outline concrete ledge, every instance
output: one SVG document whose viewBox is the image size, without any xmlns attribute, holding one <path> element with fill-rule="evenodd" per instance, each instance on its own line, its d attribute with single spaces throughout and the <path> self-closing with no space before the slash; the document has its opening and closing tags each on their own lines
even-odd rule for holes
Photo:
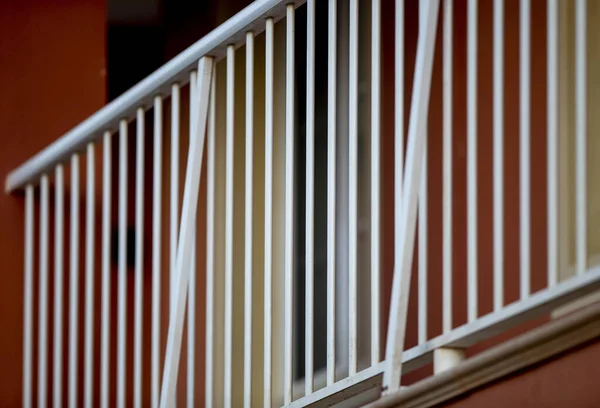
<svg viewBox="0 0 600 408">
<path fill-rule="evenodd" d="M 428 407 L 445 402 L 464 393 L 554 356 L 600 336 L 600 304 L 595 304 L 556 320 L 470 358 L 448 371 L 426 379 L 392 394 L 386 396 L 368 405 L 367 408 L 376 408 L 400 406 L 405 407 Z"/>
</svg>

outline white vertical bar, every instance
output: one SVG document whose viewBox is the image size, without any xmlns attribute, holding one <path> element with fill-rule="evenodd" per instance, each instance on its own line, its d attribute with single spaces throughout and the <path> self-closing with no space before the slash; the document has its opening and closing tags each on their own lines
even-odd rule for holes
<svg viewBox="0 0 600 408">
<path fill-rule="evenodd" d="M 198 120 L 194 126 L 194 136 L 190 141 L 187 164 L 182 210 L 182 217 L 178 242 L 177 256 L 175 293 L 172 314 L 170 318 L 161 392 L 160 407 L 165 408 L 175 406 L 175 392 L 179 367 L 185 312 L 189 281 L 190 265 L 194 245 L 195 223 L 201 174 L 204 147 L 210 85 L 214 62 L 212 57 L 202 57 L 198 63 L 197 105 L 195 118 Z"/>
<path fill-rule="evenodd" d="M 58 164 L 55 170 L 55 240 L 54 244 L 55 248 L 54 263 L 54 336 L 53 370 L 53 406 L 58 407 L 62 406 L 63 353 L 63 287 L 64 265 L 64 168 L 62 164 Z"/>
<path fill-rule="evenodd" d="M 358 128 L 357 124 L 358 110 L 358 0 L 350 0 L 349 49 L 349 173 L 349 335 L 349 376 L 357 373 L 357 296 L 358 242 L 357 237 L 358 229 L 357 225 L 358 221 Z"/>
<path fill-rule="evenodd" d="M 403 173 L 404 171 L 404 68 L 405 46 L 404 41 L 405 19 L 404 0 L 396 0 L 395 9 L 395 106 L 394 104 L 395 112 L 395 131 L 395 167 L 394 171 L 395 187 L 395 203 L 400 204 L 402 200 Z M 395 241 L 397 241 L 401 232 L 399 225 L 399 214 L 395 212 Z"/>
<path fill-rule="evenodd" d="M 547 178 L 548 188 L 547 192 L 548 212 L 548 246 L 547 250 L 548 262 L 548 287 L 554 286 L 558 280 L 558 174 L 558 51 L 558 0 L 548 0 L 547 21 L 547 54 L 548 62 L 547 87 L 548 91 L 547 104 L 548 135 L 547 139 L 548 169 Z"/>
<path fill-rule="evenodd" d="M 224 374 L 224 405 L 228 408 L 232 406 L 232 367 L 233 295 L 233 203 L 234 195 L 233 182 L 234 160 L 234 102 L 235 48 L 232 44 L 227 47 L 227 69 L 226 92 L 226 175 L 225 242 L 225 339 Z"/>
<path fill-rule="evenodd" d="M 425 29 L 421 31 L 419 38 L 415 66 L 415 73 L 412 98 L 407 147 L 406 175 L 403 196 L 406 200 L 402 205 L 399 201 L 395 201 L 395 212 L 400 218 L 399 224 L 400 228 L 399 240 L 394 243 L 395 249 L 395 257 L 394 276 L 391 293 L 390 314 L 388 322 L 386 357 L 386 367 L 383 380 L 383 386 L 388 393 L 396 391 L 400 385 L 400 378 L 402 370 L 402 359 L 408 311 L 408 299 L 411 280 L 417 210 L 418 192 L 420 181 L 424 148 L 426 120 L 430 94 L 434 49 L 437 27 L 439 0 L 430 0 L 426 12 Z"/>
<path fill-rule="evenodd" d="M 161 229 L 162 207 L 162 174 L 163 140 L 162 128 L 163 124 L 163 109 L 161 96 L 155 96 L 154 101 L 154 133 L 153 162 L 154 172 L 153 177 L 152 236 L 152 329 L 151 360 L 151 402 L 152 408 L 157 408 L 159 402 L 160 380 L 160 358 L 161 354 L 160 341 L 160 325 L 161 267 Z"/>
<path fill-rule="evenodd" d="M 444 0 L 443 29 L 443 133 L 443 307 L 443 333 L 449 332 L 452 328 L 452 215 L 453 201 L 452 148 L 453 80 L 453 0 Z"/>
<path fill-rule="evenodd" d="M 494 20 L 493 27 L 494 31 L 493 42 L 493 127 L 493 198 L 494 202 L 493 209 L 494 214 L 493 219 L 494 248 L 493 255 L 494 264 L 493 268 L 494 284 L 494 311 L 500 310 L 504 302 L 504 287 L 503 283 L 504 261 L 504 170 L 503 162 L 504 158 L 503 147 L 504 141 L 504 67 L 504 0 L 494 0 Z"/>
<path fill-rule="evenodd" d="M 196 283 L 196 249 L 197 251 L 196 240 L 197 219 L 194 215 L 192 246 L 192 253 L 190 263 L 190 269 L 188 295 L 187 328 L 187 396 L 186 394 L 188 407 L 194 407 L 195 387 L 195 341 Z M 197 106 L 197 74 L 194 70 L 190 75 L 190 92 L 189 139 L 196 137 Z"/>
<path fill-rule="evenodd" d="M 33 332 L 32 328 L 33 322 L 33 273 L 34 251 L 34 188 L 30 183 L 25 190 L 25 241 L 24 278 L 24 313 L 23 336 L 23 395 L 22 400 L 24 408 L 31 408 L 32 390 L 33 377 L 32 372 L 32 340 Z"/>
<path fill-rule="evenodd" d="M 380 138 L 380 124 L 381 114 L 380 110 L 381 100 L 380 92 L 381 74 L 380 70 L 381 48 L 381 7 L 380 0 L 373 0 L 372 4 L 371 47 L 371 130 L 371 365 L 377 364 L 380 360 L 380 257 Z"/>
<path fill-rule="evenodd" d="M 428 190 L 427 192 L 428 178 L 428 120 L 426 120 L 424 131 L 424 150 L 422 176 L 420 184 L 418 210 L 418 312 L 418 343 L 424 343 L 427 338 L 427 294 L 428 248 L 427 244 L 428 236 Z M 423 32 L 426 21 L 427 0 L 419 0 L 419 32 Z"/>
<path fill-rule="evenodd" d="M 467 64 L 467 215 L 467 263 L 468 295 L 468 321 L 472 322 L 477 318 L 478 309 L 477 248 L 478 243 L 477 238 L 477 17 L 477 0 L 468 0 L 468 24 L 467 33 L 468 37 Z"/>
<path fill-rule="evenodd" d="M 171 143 L 170 196 L 170 248 L 169 252 L 170 268 L 170 286 L 169 290 L 170 308 L 170 312 L 172 312 L 174 299 L 175 271 L 177 251 L 178 228 L 179 218 L 179 155 L 180 121 L 180 88 L 179 84 L 172 84 L 171 97 Z"/>
<path fill-rule="evenodd" d="M 286 10 L 286 148 L 285 192 L 286 196 L 285 209 L 285 219 L 284 290 L 285 305 L 284 316 L 284 404 L 292 403 L 293 379 L 293 304 L 294 260 L 294 233 L 293 229 L 294 209 L 294 105 L 295 97 L 294 93 L 295 83 L 295 34 L 295 9 L 293 4 L 288 4 Z"/>
<path fill-rule="evenodd" d="M 273 316 L 272 303 L 272 266 L 273 224 L 272 220 L 273 202 L 273 79 L 274 75 L 273 66 L 274 22 L 272 18 L 267 18 L 266 24 L 265 79 L 265 178 L 264 253 L 264 375 L 264 381 L 264 408 L 271 408 L 272 386 L 272 320 Z"/>
<path fill-rule="evenodd" d="M 209 407 L 213 406 L 213 357 L 214 350 L 213 346 L 214 318 L 214 248 L 215 236 L 214 227 L 215 205 L 215 142 L 216 120 L 216 69 L 212 74 L 211 83 L 209 109 L 207 143 L 207 202 L 206 206 L 207 210 L 206 229 L 207 238 L 206 261 L 206 351 L 205 356 L 206 360 L 205 379 L 205 407 Z"/>
<path fill-rule="evenodd" d="M 143 222 L 144 200 L 144 163 L 145 115 L 144 108 L 137 108 L 136 131 L 136 197 L 135 220 L 136 237 L 135 242 L 135 276 L 134 299 L 134 406 L 140 408 L 142 401 L 142 324 L 143 302 L 143 251 L 144 235 Z"/>
<path fill-rule="evenodd" d="M 109 393 L 110 383 L 109 379 L 110 361 L 110 306 L 111 298 L 110 294 L 111 290 L 111 224 L 111 205 L 112 151 L 112 140 L 110 132 L 105 132 L 103 142 L 103 177 L 102 200 L 102 295 L 101 316 L 101 372 L 100 376 L 101 402 L 100 406 L 103 408 L 108 408 L 109 404 Z"/>
<path fill-rule="evenodd" d="M 48 323 L 47 319 L 48 301 L 48 266 L 49 262 L 48 255 L 49 206 L 49 184 L 48 175 L 44 174 L 41 178 L 40 189 L 40 224 L 39 237 L 40 241 L 39 278 L 39 306 L 38 350 L 38 406 L 41 408 L 46 407 L 47 391 L 47 339 Z"/>
<path fill-rule="evenodd" d="M 95 245 L 94 241 L 95 227 L 95 216 L 94 212 L 95 192 L 95 149 L 93 143 L 89 143 L 87 147 L 86 160 L 87 164 L 86 207 L 86 255 L 85 265 L 86 271 L 85 294 L 85 346 L 84 358 L 85 362 L 84 383 L 84 405 L 90 408 L 93 404 L 93 335 L 94 323 L 93 319 L 94 305 L 94 263 Z"/>
<path fill-rule="evenodd" d="M 244 302 L 244 386 L 244 407 L 249 408 L 251 404 L 252 368 L 251 364 L 252 360 L 252 289 L 253 273 L 252 266 L 253 258 L 252 254 L 253 248 L 253 224 L 252 220 L 253 214 L 253 163 L 254 91 L 254 36 L 252 32 L 246 32 L 246 98 L 245 105 L 246 109 L 245 116 L 246 126 L 245 135 L 245 239 L 244 259 L 245 263 Z"/>
<path fill-rule="evenodd" d="M 126 327 L 127 305 L 126 297 L 127 291 L 127 208 L 127 164 L 128 160 L 127 147 L 128 142 L 127 138 L 128 126 L 127 120 L 120 120 L 119 137 L 119 193 L 118 202 L 118 302 L 117 306 L 118 310 L 117 339 L 117 406 L 120 408 L 125 408 L 126 398 Z"/>
<path fill-rule="evenodd" d="M 313 392 L 314 384 L 313 372 L 314 344 L 314 153 L 314 141 L 315 89 L 315 7 L 314 0 L 307 0 L 307 30 L 306 81 L 306 184 L 305 221 L 305 395 L 309 395 Z"/>
<path fill-rule="evenodd" d="M 68 372 L 69 386 L 69 408 L 77 408 L 77 392 L 78 388 L 77 384 L 78 376 L 78 338 L 79 282 L 79 190 L 79 155 L 74 153 L 71 157 L 71 217 L 70 224 L 71 228 L 70 235 L 70 295 L 69 306 L 70 310 L 69 317 L 69 368 Z"/>
<path fill-rule="evenodd" d="M 328 147 L 327 160 L 328 164 L 327 173 L 327 259 L 327 386 L 335 383 L 335 312 L 336 254 L 335 250 L 336 246 L 336 144 L 336 111 L 337 49 L 337 0 L 329 0 L 328 31 L 328 84 L 327 127 Z"/>
<path fill-rule="evenodd" d="M 587 40 L 586 36 L 587 26 L 587 0 L 577 0 L 576 4 L 575 61 L 575 91 L 576 153 L 576 215 L 576 274 L 583 274 L 587 268 L 587 148 L 587 77 L 586 66 Z"/>
<path fill-rule="evenodd" d="M 530 179 L 531 154 L 530 149 L 530 77 L 531 73 L 530 62 L 530 39 L 531 7 L 530 0 L 521 0 L 520 7 L 520 289 L 520 299 L 525 299 L 530 293 L 530 199 L 531 192 Z"/>
</svg>

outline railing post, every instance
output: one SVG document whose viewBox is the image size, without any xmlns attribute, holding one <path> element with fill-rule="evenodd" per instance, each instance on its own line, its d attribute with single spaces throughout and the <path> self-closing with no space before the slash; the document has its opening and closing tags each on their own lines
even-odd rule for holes
<svg viewBox="0 0 600 408">
<path fill-rule="evenodd" d="M 402 197 L 402 203 L 395 201 L 395 214 L 399 218 L 400 232 L 395 243 L 395 262 L 386 347 L 386 367 L 383 386 L 386 392 L 391 392 L 399 389 L 402 366 L 402 355 L 404 343 L 415 234 L 417 202 L 424 154 L 424 133 L 429 102 L 431 79 L 439 4 L 439 0 L 429 0 L 425 19 L 425 29 L 420 31 L 415 68 L 412 102 L 409 125 L 405 172 Z"/>
<path fill-rule="evenodd" d="M 191 256 L 197 206 L 207 119 L 211 79 L 214 61 L 212 57 L 202 57 L 198 64 L 197 97 L 191 109 L 197 113 L 195 124 L 190 142 L 184 190 L 183 204 L 177 252 L 176 267 L 175 301 L 173 305 L 173 312 L 170 317 L 160 402 L 160 407 L 174 406 L 174 400 L 179 364 L 189 278 L 189 267 Z"/>
</svg>

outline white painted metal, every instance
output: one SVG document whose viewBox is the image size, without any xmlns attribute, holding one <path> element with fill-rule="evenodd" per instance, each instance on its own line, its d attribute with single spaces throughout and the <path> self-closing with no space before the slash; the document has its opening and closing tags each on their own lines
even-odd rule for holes
<svg viewBox="0 0 600 408">
<path fill-rule="evenodd" d="M 295 127 L 294 123 L 295 53 L 294 36 L 295 26 L 295 10 L 294 5 L 288 3 L 286 21 L 286 129 L 285 158 L 286 167 L 285 174 L 285 215 L 284 270 L 284 378 L 284 404 L 292 403 L 293 379 L 293 373 L 292 369 L 293 361 L 293 322 L 294 240 L 293 222 L 294 216 L 294 133 Z"/>
<path fill-rule="evenodd" d="M 24 242 L 25 246 L 24 253 L 24 311 L 23 334 L 23 393 L 22 400 L 23 408 L 31 408 L 32 404 L 32 387 L 33 383 L 32 364 L 33 310 L 33 273 L 34 251 L 34 187 L 29 183 L 25 189 L 25 237 Z"/>
<path fill-rule="evenodd" d="M 384 388 L 388 392 L 393 392 L 399 388 L 402 368 L 402 357 L 405 333 L 415 233 L 417 204 L 417 197 L 421 174 L 424 148 L 424 142 L 423 131 L 426 125 L 426 113 L 428 108 L 433 62 L 433 56 L 439 4 L 439 0 L 430 0 L 426 12 L 425 29 L 420 33 L 417 51 L 415 67 L 415 72 L 409 129 L 405 182 L 403 196 L 406 200 L 402 205 L 397 200 L 395 211 L 400 217 L 400 240 L 395 242 L 395 262 L 387 340 L 386 357 L 387 366 L 384 375 Z"/>
<path fill-rule="evenodd" d="M 558 281 L 558 115 L 558 27 L 558 0 L 548 0 L 547 13 L 547 85 L 547 119 L 548 123 L 547 148 L 547 184 L 547 198 L 548 218 L 547 223 L 548 245 L 547 249 L 548 263 L 548 287 L 554 286 Z"/>
<path fill-rule="evenodd" d="M 79 179 L 79 155 L 75 154 L 71 156 L 71 198 L 70 211 L 71 215 L 70 224 L 70 273 L 69 322 L 69 361 L 68 373 L 69 389 L 68 403 L 70 408 L 77 408 L 77 392 L 78 388 L 77 383 L 79 374 L 78 369 L 78 334 L 79 284 L 79 225 L 80 221 L 79 214 Z"/>
<path fill-rule="evenodd" d="M 454 348 L 440 348 L 433 351 L 433 358 L 434 374 L 439 374 L 454 367 L 460 363 L 466 357 L 464 349 Z"/>
<path fill-rule="evenodd" d="M 266 23 L 265 46 L 265 174 L 264 253 L 264 360 L 263 382 L 264 408 L 271 408 L 272 390 L 272 351 L 273 337 L 272 333 L 273 309 L 273 253 L 272 249 L 273 243 L 273 224 L 272 219 L 273 207 L 273 90 L 274 64 L 273 60 L 274 32 L 274 21 L 270 17 Z"/>
<path fill-rule="evenodd" d="M 232 381 L 233 313 L 233 206 L 234 192 L 233 183 L 234 161 L 234 135 L 235 79 L 235 47 L 229 46 L 227 52 L 226 105 L 226 149 L 225 202 L 225 312 L 224 335 L 225 343 L 224 350 L 224 407 L 229 408 L 232 404 Z"/>
<path fill-rule="evenodd" d="M 111 204 L 112 206 L 111 193 L 112 161 L 112 138 L 110 132 L 105 132 L 103 140 L 103 164 L 102 211 L 102 273 L 101 328 L 101 351 L 100 394 L 100 406 L 103 408 L 108 408 L 109 404 L 109 397 L 110 379 L 109 375 L 110 367 L 110 338 L 111 268 L 112 264 L 111 259 Z"/>
<path fill-rule="evenodd" d="M 244 300 L 244 408 L 250 408 L 251 404 L 252 370 L 252 306 L 253 258 L 252 254 L 253 248 L 253 170 L 254 118 L 254 36 L 252 32 L 246 32 L 246 84 L 245 141 L 245 243 L 244 257 L 245 263 Z"/>
<path fill-rule="evenodd" d="M 336 113 L 337 57 L 337 0 L 329 0 L 328 29 L 328 75 L 327 134 L 328 140 L 327 163 L 327 184 L 328 188 L 327 199 L 327 386 L 332 385 L 335 381 L 336 360 L 335 351 L 336 338 L 335 334 L 336 318 L 335 312 L 336 272 L 336 195 Z"/>
<path fill-rule="evenodd" d="M 381 245 L 380 236 L 380 159 L 381 95 L 380 91 L 381 85 L 381 7 L 380 0 L 372 0 L 371 43 L 371 145 L 371 255 L 371 366 L 379 362 L 381 357 L 380 346 L 380 317 L 381 289 L 380 278 L 381 270 L 380 249 Z"/>
<path fill-rule="evenodd" d="M 154 98 L 154 122 L 153 169 L 153 193 L 152 216 L 152 306 L 151 365 L 151 402 L 152 408 L 157 408 L 159 403 L 160 379 L 160 362 L 161 358 L 160 335 L 161 310 L 160 306 L 161 292 L 161 246 L 162 194 L 162 171 L 163 149 L 163 136 L 162 132 L 163 120 L 163 108 L 161 95 Z"/>
<path fill-rule="evenodd" d="M 190 264 L 187 311 L 187 382 L 186 395 L 188 407 L 193 407 L 195 398 L 195 333 L 196 311 L 196 260 L 197 242 L 196 238 L 197 230 L 196 214 L 194 212 L 193 223 L 192 248 Z M 190 73 L 190 94 L 189 137 L 190 141 L 195 135 L 195 131 L 194 127 L 197 120 L 197 73 L 194 71 Z"/>
<path fill-rule="evenodd" d="M 215 234 L 214 227 L 215 205 L 215 143 L 216 121 L 216 70 L 212 74 L 208 117 L 207 138 L 207 198 L 206 241 L 207 245 L 206 254 L 206 327 L 205 334 L 206 338 L 205 357 L 205 406 L 209 407 L 213 406 L 213 382 L 214 342 L 213 337 L 214 333 L 214 278 Z"/>
<path fill-rule="evenodd" d="M 314 189 L 315 176 L 314 169 L 315 153 L 314 149 L 315 105 L 315 0 L 307 0 L 307 24 L 306 87 L 306 150 L 305 221 L 305 345 L 305 395 L 309 395 L 313 392 L 314 384 L 314 283 Z"/>
<path fill-rule="evenodd" d="M 126 120 L 120 121 L 119 136 L 119 167 L 118 208 L 118 301 L 117 306 L 118 310 L 117 335 L 117 404 L 118 408 L 124 408 L 126 403 L 126 333 L 127 300 L 126 302 L 127 288 L 127 194 L 127 170 L 128 155 L 127 151 L 128 137 L 128 124 Z"/>
<path fill-rule="evenodd" d="M 135 218 L 135 259 L 134 312 L 134 406 L 137 408 L 141 407 L 142 399 L 142 358 L 143 292 L 143 270 L 144 216 L 144 154 L 145 148 L 144 144 L 145 134 L 145 117 L 143 108 L 139 108 L 137 112 L 136 127 L 136 180 L 135 193 L 136 197 Z"/>
<path fill-rule="evenodd" d="M 443 250 L 443 281 L 442 285 L 443 289 L 442 310 L 443 332 L 447 334 L 452 328 L 452 236 L 453 180 L 453 164 L 452 156 L 453 148 L 452 144 L 453 82 L 453 0 L 444 0 L 443 29 L 443 144 Z"/>
<path fill-rule="evenodd" d="M 175 271 L 177 252 L 178 225 L 179 221 L 179 155 L 180 133 L 180 88 L 179 84 L 172 84 L 171 107 L 171 150 L 170 191 L 170 248 L 169 252 L 170 268 L 169 280 L 170 286 L 169 290 L 170 308 L 170 316 L 172 313 L 174 300 Z"/>
<path fill-rule="evenodd" d="M 349 376 L 357 373 L 357 344 L 358 330 L 357 323 L 358 315 L 357 311 L 358 281 L 357 277 L 358 273 L 358 0 L 350 0 L 349 47 L 349 83 L 348 87 L 349 95 L 349 171 L 349 217 L 348 224 L 349 232 L 348 236 L 349 276 L 348 296 L 349 324 L 348 338 L 349 346 Z"/>
<path fill-rule="evenodd" d="M 210 85 L 214 62 L 211 57 L 203 57 L 198 64 L 197 98 L 198 104 L 196 111 L 197 122 L 194 126 L 194 136 L 190 139 L 182 211 L 182 218 L 180 226 L 177 256 L 175 296 L 176 302 L 170 319 L 161 393 L 160 407 L 165 408 L 174 406 L 183 331 L 183 327 L 189 279 L 190 264 L 195 227 L 195 216 L 197 208 L 206 126 Z"/>
<path fill-rule="evenodd" d="M 402 192 L 404 168 L 404 85 L 405 78 L 404 74 L 405 44 L 404 46 L 405 28 L 405 19 L 404 0 L 396 0 L 395 5 L 395 85 L 395 112 L 394 116 L 395 136 L 395 168 L 394 173 L 395 187 L 395 198 L 396 208 L 401 208 L 398 206 L 402 201 Z M 399 215 L 396 211 L 395 216 L 395 228 L 394 239 L 396 243 L 399 239 L 400 231 Z"/>
<path fill-rule="evenodd" d="M 467 271 L 468 291 L 467 298 L 468 322 L 474 321 L 478 315 L 478 273 L 477 269 L 478 253 L 477 248 L 478 244 L 477 235 L 477 21 L 478 17 L 477 6 L 478 0 L 468 0 L 467 23 L 467 98 Z"/>
<path fill-rule="evenodd" d="M 62 164 L 57 164 L 55 171 L 55 232 L 54 245 L 55 249 L 54 260 L 54 340 L 53 363 L 53 406 L 58 407 L 62 406 L 63 353 L 63 295 L 64 261 L 64 168 Z"/>
<path fill-rule="evenodd" d="M 38 321 L 38 389 L 37 397 L 38 399 L 38 407 L 45 408 L 47 404 L 47 357 L 48 335 L 48 278 L 49 260 L 48 256 L 49 212 L 49 182 L 47 174 L 43 174 L 40 181 L 40 216 L 39 239 L 39 286 Z"/>
<path fill-rule="evenodd" d="M 418 343 L 426 342 L 427 336 L 427 285 L 428 280 L 427 276 L 428 266 L 428 247 L 427 243 L 428 237 L 428 193 L 427 189 L 428 171 L 428 111 L 426 114 L 424 133 L 424 148 L 422 170 L 422 175 L 419 190 L 418 213 L 418 326 Z M 420 33 L 424 28 L 426 17 L 427 0 L 419 0 L 419 27 Z"/>
<path fill-rule="evenodd" d="M 86 244 L 85 263 L 86 276 L 85 287 L 85 318 L 84 361 L 85 365 L 84 378 L 84 406 L 89 407 L 93 407 L 93 370 L 94 356 L 93 351 L 94 329 L 94 273 L 95 251 L 95 148 L 93 142 L 87 145 L 86 160 L 87 167 L 86 174 L 87 178 L 86 187 Z"/>
<path fill-rule="evenodd" d="M 575 112 L 576 141 L 575 145 L 576 181 L 575 185 L 576 193 L 576 274 L 583 274 L 587 268 L 587 173 L 587 57 L 587 37 L 586 33 L 587 27 L 587 0 L 577 0 L 576 4 L 575 23 Z"/>
<path fill-rule="evenodd" d="M 530 231 L 531 225 L 531 195 L 530 168 L 531 162 L 530 139 L 530 107 L 531 99 L 530 95 L 531 61 L 531 47 L 530 43 L 531 33 L 531 7 L 530 0 L 521 0 L 520 7 L 520 129 L 520 253 L 520 298 L 525 299 L 530 293 L 530 249 L 531 235 Z"/>
<path fill-rule="evenodd" d="M 92 141 L 99 139 L 103 131 L 116 128 L 121 119 L 134 119 L 138 106 L 151 105 L 155 95 L 159 94 L 168 95 L 172 83 L 184 85 L 189 80 L 188 73 L 192 70 L 199 59 L 209 55 L 219 60 L 225 57 L 227 46 L 231 44 L 237 47 L 243 44 L 245 37 L 237 35 L 251 25 L 255 35 L 262 33 L 265 27 L 264 15 L 270 15 L 276 22 L 285 16 L 287 4 L 301 5 L 306 0 L 256 0 L 238 13 L 182 52 L 153 73 L 80 124 L 15 170 L 6 178 L 5 189 L 8 193 L 19 189 L 29 182 L 33 182 L 45 171 L 53 170 L 56 163 L 69 158 L 73 151 L 77 151 Z"/>
<path fill-rule="evenodd" d="M 494 0 L 493 47 L 493 172 L 493 238 L 494 245 L 493 254 L 493 260 L 494 294 L 493 299 L 494 311 L 499 311 L 504 303 L 504 283 L 503 279 L 504 271 L 504 154 L 504 0 Z"/>
</svg>

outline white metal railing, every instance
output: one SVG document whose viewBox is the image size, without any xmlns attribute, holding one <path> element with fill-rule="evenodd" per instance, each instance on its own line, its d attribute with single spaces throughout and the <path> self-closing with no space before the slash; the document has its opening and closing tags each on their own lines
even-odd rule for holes
<svg viewBox="0 0 600 408">
<path fill-rule="evenodd" d="M 53 335 L 52 405 L 62 406 L 63 362 L 67 362 L 68 406 L 110 405 L 112 376 L 116 376 L 116 405 L 172 406 L 176 397 L 184 327 L 187 323 L 185 403 L 191 407 L 201 402 L 197 385 L 196 332 L 205 330 L 204 405 L 209 406 L 303 406 L 326 399 L 330 403 L 367 394 L 367 400 L 399 389 L 401 375 L 433 361 L 435 374 L 462 361 L 467 347 L 600 288 L 600 270 L 590 262 L 588 194 L 587 6 L 585 0 L 575 1 L 574 138 L 574 267 L 563 256 L 571 244 L 561 226 L 569 217 L 560 198 L 570 162 L 558 150 L 572 134 L 562 132 L 558 122 L 565 109 L 558 96 L 566 74 L 559 70 L 561 5 L 555 0 L 547 0 L 545 56 L 533 53 L 531 1 L 521 0 L 519 11 L 519 58 L 506 58 L 507 7 L 502 0 L 486 3 L 468 0 L 464 37 L 455 24 L 453 0 L 421 0 L 418 11 L 397 0 L 393 12 L 393 69 L 387 70 L 382 34 L 389 19 L 382 18 L 380 1 L 327 2 L 327 30 L 319 30 L 316 1 L 258 0 L 11 173 L 6 181 L 6 191 L 25 190 L 25 212 L 23 406 L 47 406 L 49 332 Z M 534 191 L 533 153 L 533 103 L 546 102 L 545 192 Z M 327 212 L 326 310 L 316 310 L 316 213 Z M 392 274 L 381 266 L 385 246 L 393 246 L 393 272 L 385 357 L 381 359 L 382 276 Z M 518 134 L 509 136 L 505 68 L 518 59 Z M 318 126 L 317 62 L 319 46 L 327 50 L 326 126 Z M 327 138 L 326 170 L 327 196 L 323 206 L 316 200 L 317 158 L 315 140 Z M 506 247 L 508 218 L 505 195 L 518 190 L 518 252 Z M 117 322 L 111 322 L 112 293 L 111 228 L 113 206 L 117 208 Z M 493 25 L 490 72 L 481 74 L 480 16 L 488 16 Z M 297 78 L 298 57 L 296 9 L 306 8 L 306 78 Z M 491 131 L 482 135 L 477 115 L 486 108 L 479 97 L 480 78 L 491 75 Z M 325 370 L 315 368 L 315 315 L 327 314 Z M 518 186 L 507 178 L 505 165 L 510 137 L 518 138 Z M 368 109 L 360 109 L 362 68 L 358 54 L 369 44 Z M 436 303 L 430 289 L 436 284 L 430 236 L 440 236 L 440 302 Z M 368 179 L 369 241 L 360 239 L 360 193 Z M 490 234 L 483 232 L 482 180 L 491 183 L 492 218 Z M 464 198 L 456 183 L 458 136 L 466 139 Z M 382 156 L 386 121 L 393 121 L 394 162 L 384 167 Z M 533 62 L 546 69 L 545 99 L 531 92 Z M 479 241 L 488 235 L 492 243 L 491 274 L 483 275 Z M 48 314 L 50 244 L 54 244 L 54 299 L 52 328 Z M 128 259 L 128 202 L 133 198 L 135 232 L 134 259 Z M 533 238 L 543 236 L 548 265 L 536 266 L 532 257 Z M 100 364 L 95 366 L 94 308 L 100 304 Z M 96 173 L 102 174 L 100 232 L 96 235 Z M 488 173 L 482 172 L 480 147 L 491 140 L 492 162 Z M 456 69 L 454 51 L 464 40 L 467 57 L 464 73 Z M 534 199 L 548 207 L 543 227 L 533 222 Z M 144 228 L 151 226 L 151 265 L 144 265 Z M 300 230 L 304 231 L 304 269 L 299 271 L 296 241 Z M 151 307 L 144 307 L 144 274 L 151 269 Z M 188 153 L 182 203 L 180 199 L 180 153 Z M 298 281 L 305 282 L 303 321 L 298 316 Z M 394 173 L 394 193 L 388 196 L 381 182 L 385 173 Z M 408 300 L 416 295 L 416 326 L 408 323 Z M 456 106 L 455 91 L 464 78 L 466 106 Z M 69 253 L 69 299 L 63 296 L 65 257 Z M 159 343 L 167 327 L 160 316 L 168 298 L 168 344 Z M 128 153 L 130 123 L 135 123 L 135 160 Z M 519 300 L 506 304 L 510 283 L 518 283 Z M 393 93 L 392 119 L 385 117 L 384 94 Z M 544 267 L 545 288 L 534 290 L 533 277 Z M 518 256 L 518 278 L 507 273 L 507 260 Z M 414 76 L 406 76 L 411 46 L 416 50 Z M 152 175 L 145 174 L 146 146 L 152 145 Z M 296 222 L 298 197 L 304 198 L 304 226 Z M 410 292 L 415 239 L 417 292 Z M 391 92 L 382 85 L 382 72 L 394 72 Z M 85 223 L 80 222 L 80 187 L 85 187 Z M 205 279 L 204 305 L 197 301 L 197 280 Z M 297 186 L 299 159 L 304 159 L 305 186 Z M 34 340 L 34 292 L 38 295 L 37 344 Z M 96 270 L 101 274 L 101 300 L 94 300 Z M 298 113 L 299 90 L 305 90 L 305 118 Z M 83 355 L 80 351 L 79 309 L 83 302 Z M 144 361 L 144 333 L 150 333 L 150 360 Z M 360 329 L 360 307 L 368 309 L 368 328 Z M 417 17 L 419 22 L 418 42 L 406 22 Z M 454 211 L 464 199 L 467 212 L 464 224 Z M 456 131 L 455 117 L 466 111 L 464 131 Z M 39 184 L 39 220 L 36 228 L 34 191 Z M 135 164 L 134 190 L 128 189 L 128 170 Z M 63 327 L 63 300 L 69 308 L 69 329 Z M 437 160 L 442 162 L 439 184 L 431 171 Z M 150 389 L 142 388 L 145 367 L 150 367 Z M 370 11 L 370 29 L 363 30 L 362 11 Z M 133 338 L 133 366 L 128 366 L 128 339 Z M 453 232 L 464 227 L 465 242 L 455 242 Z M 128 270 L 132 264 L 134 291 L 127 291 Z M 434 59 L 436 39 L 442 43 L 441 62 Z M 464 297 L 465 321 L 454 318 Z M 486 314 L 481 298 L 491 294 L 491 310 Z M 439 185 L 441 206 L 428 197 Z M 456 284 L 462 268 L 467 272 L 464 289 Z M 79 271 L 85 270 L 83 296 L 79 296 Z M 205 327 L 196 327 L 196 315 L 205 312 Z M 381 204 L 393 195 L 393 215 Z M 143 313 L 151 313 L 151 329 L 143 327 Z M 440 333 L 427 329 L 439 315 Z M 33 346 L 38 346 L 34 391 Z M 416 343 L 408 348 L 406 339 L 414 328 Z M 393 244 L 383 239 L 384 229 L 393 231 Z M 430 99 L 440 97 L 440 112 L 434 111 Z M 68 356 L 62 349 L 64 331 L 68 332 Z M 152 195 L 144 191 L 147 177 L 152 177 Z M 441 65 L 441 82 L 435 82 L 435 64 Z M 361 126 L 365 110 L 371 114 L 365 131 Z M 126 395 L 128 379 L 133 378 L 133 396 Z M 454 260 L 464 244 L 465 261 Z M 160 289 L 166 271 L 170 290 Z M 181 95 L 189 89 L 189 111 Z M 112 170 L 114 152 L 118 152 L 118 169 Z M 361 342 L 370 344 L 366 355 L 361 355 Z M 68 187 L 72 199 L 66 208 L 64 199 Z M 94 390 L 94 375 L 100 375 L 99 390 Z M 85 179 L 80 176 L 81 159 L 86 165 Z M 491 293 L 481 288 L 490 277 Z M 144 221 L 151 205 L 152 224 Z M 438 206 L 442 222 L 433 222 Z M 383 225 L 383 218 L 395 220 L 392 226 Z M 185 145 L 186 117 L 190 143 Z M 431 126 L 435 119 L 443 125 L 437 130 Z M 117 196 L 112 200 L 114 172 Z M 368 268 L 359 262 L 366 252 Z M 405 136 L 405 110 L 410 112 Z M 304 373 L 293 371 L 303 361 Z M 154 113 L 148 127 L 146 111 Z M 133 311 L 126 305 L 132 293 Z M 359 146 L 370 147 L 366 156 Z M 52 193 L 55 213 L 50 214 Z"/>
</svg>

